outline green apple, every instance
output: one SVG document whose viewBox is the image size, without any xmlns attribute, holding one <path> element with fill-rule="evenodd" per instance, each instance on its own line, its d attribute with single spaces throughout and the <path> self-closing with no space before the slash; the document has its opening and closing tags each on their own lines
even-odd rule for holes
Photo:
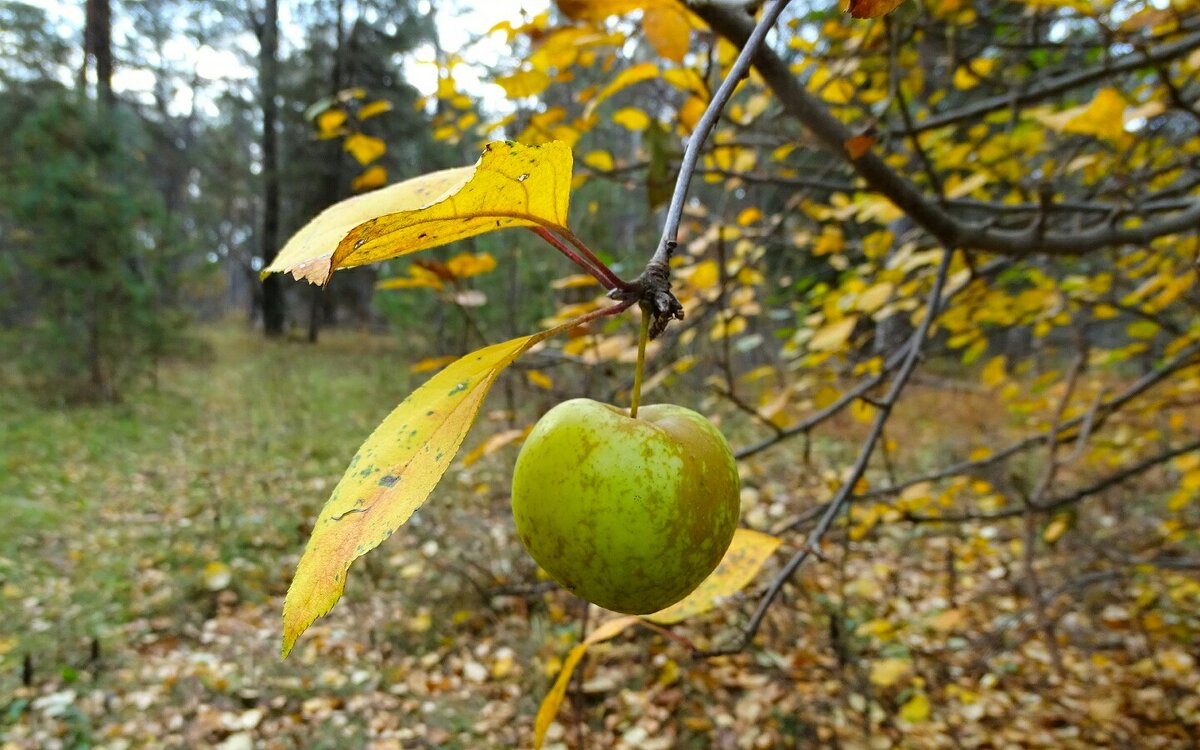
<svg viewBox="0 0 1200 750">
<path fill-rule="evenodd" d="M 739 480 L 732 452 L 719 430 L 700 414 L 676 405 L 643 405 L 633 419 L 622 409 L 588 399 L 574 399 L 557 405 L 541 418 L 526 440 L 515 464 L 512 491 L 513 513 L 520 538 L 534 560 L 568 590 L 604 608 L 630 614 L 652 613 L 677 602 L 696 588 L 720 562 L 734 534 L 739 514 Z"/>
</svg>

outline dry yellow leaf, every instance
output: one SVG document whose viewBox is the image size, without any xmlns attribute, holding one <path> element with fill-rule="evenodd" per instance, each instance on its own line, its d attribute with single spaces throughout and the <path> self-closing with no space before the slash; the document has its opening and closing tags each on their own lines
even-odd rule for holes
<svg viewBox="0 0 1200 750">
<path fill-rule="evenodd" d="M 613 15 L 623 14 L 638 9 L 650 9 L 658 7 L 669 7 L 677 5 L 676 0 L 555 0 L 563 14 L 572 19 L 593 22 L 601 21 Z"/>
<path fill-rule="evenodd" d="M 657 77 L 659 73 L 659 67 L 653 63 L 646 62 L 635 65 L 622 71 L 617 75 L 602 89 L 596 95 L 586 106 L 584 112 L 584 119 L 590 118 L 599 104 L 616 93 L 628 87 L 640 82 Z"/>
<path fill-rule="evenodd" d="M 700 118 L 702 117 L 707 107 L 707 101 L 698 97 L 692 96 L 683 104 L 679 111 L 679 121 L 685 132 L 689 133 L 693 131 Z"/>
<path fill-rule="evenodd" d="M 888 658 L 872 663 L 869 678 L 872 685 L 885 688 L 894 684 L 907 674 L 911 668 L 911 663 L 908 659 Z"/>
<path fill-rule="evenodd" d="M 681 63 L 689 48 L 691 28 L 682 6 L 665 3 L 644 9 L 643 15 L 643 30 L 647 39 L 661 57 Z"/>
<path fill-rule="evenodd" d="M 493 435 L 483 442 L 463 458 L 463 465 L 469 466 L 485 456 L 493 453 L 503 447 L 524 439 L 532 428 L 532 424 L 525 428 L 508 430 Z"/>
<path fill-rule="evenodd" d="M 495 83 L 501 86 L 509 98 L 524 98 L 538 95 L 547 89 L 551 82 L 549 75 L 541 70 L 534 69 L 519 71 L 510 75 L 495 79 Z"/>
<path fill-rule="evenodd" d="M 1060 132 L 1093 136 L 1114 141 L 1124 135 L 1124 118 L 1125 102 L 1118 91 L 1110 87 L 1099 89 L 1089 104 L 1050 115 L 1045 115 L 1040 118 L 1042 122 L 1052 129 Z"/>
<path fill-rule="evenodd" d="M 353 180 L 352 185 L 352 189 L 356 192 L 361 192 L 374 189 L 382 186 L 387 183 L 388 173 L 384 167 L 374 164 Z"/>
<path fill-rule="evenodd" d="M 720 600 L 733 594 L 747 586 L 781 542 L 779 538 L 740 527 L 735 532 L 729 548 L 715 570 L 690 594 L 681 601 L 654 614 L 648 615 L 644 619 L 660 624 L 672 624 L 700 615 L 716 606 Z"/>
<path fill-rule="evenodd" d="M 918 723 L 926 720 L 929 716 L 931 712 L 931 706 L 927 695 L 923 692 L 918 692 L 901 707 L 898 714 L 901 719 L 909 723 Z"/>
<path fill-rule="evenodd" d="M 358 111 L 357 116 L 360 121 L 365 120 L 376 115 L 393 110 L 393 106 L 391 102 L 383 99 L 379 99 L 362 106 Z"/>
<path fill-rule="evenodd" d="M 630 107 L 626 107 L 614 112 L 611 118 L 613 122 L 622 126 L 631 131 L 642 131 L 649 127 L 650 123 L 650 119 L 648 115 L 640 109 Z"/>
<path fill-rule="evenodd" d="M 415 374 L 437 370 L 449 364 L 457 359 L 453 354 L 448 356 L 434 357 L 422 359 L 410 366 L 409 371 Z"/>
<path fill-rule="evenodd" d="M 759 221 L 763 218 L 763 214 L 761 210 L 756 207 L 748 207 L 740 212 L 737 217 L 736 223 L 742 226 L 746 226 Z"/>
<path fill-rule="evenodd" d="M 359 449 L 320 514 L 288 590 L 284 606 L 283 657 L 289 653 L 298 637 L 315 619 L 329 612 L 342 594 L 350 564 L 394 533 L 427 498 L 453 460 L 485 397 L 499 373 L 531 346 L 566 328 L 566 325 L 492 345 L 460 358 L 430 378 L 391 412 Z"/>
<path fill-rule="evenodd" d="M 824 326 L 815 333 L 809 343 L 809 350 L 814 351 L 835 351 L 841 348 L 850 337 L 857 323 L 857 317 L 847 317 Z"/>
<path fill-rule="evenodd" d="M 318 131 L 318 137 L 322 139 L 327 139 L 336 137 L 341 134 L 341 127 L 345 122 L 347 118 L 345 111 L 337 108 L 332 108 L 321 112 L 316 118 L 316 124 Z"/>
<path fill-rule="evenodd" d="M 462 253 L 453 257 L 446 262 L 446 269 L 456 277 L 460 279 L 472 277 L 493 271 L 498 266 L 495 259 L 490 253 Z"/>
<path fill-rule="evenodd" d="M 1004 382 L 1006 378 L 1006 359 L 1005 355 L 1001 355 L 991 358 L 981 371 L 981 381 L 984 386 L 988 388 L 995 388 Z"/>
<path fill-rule="evenodd" d="M 615 637 L 640 619 L 635 616 L 624 616 L 606 622 L 600 625 L 579 644 L 573 647 L 565 660 L 554 683 L 540 705 L 534 724 L 534 750 L 540 749 L 544 741 L 546 733 L 557 714 L 565 695 L 566 689 L 574 670 L 590 645 Z"/>
<path fill-rule="evenodd" d="M 379 138 L 361 133 L 353 133 L 345 139 L 343 146 L 360 164 L 366 165 L 382 156 L 386 151 L 386 144 Z"/>
<path fill-rule="evenodd" d="M 476 166 L 451 169 L 424 175 L 346 200 L 323 211 L 290 239 L 264 273 L 285 272 L 317 284 L 327 284 L 333 270 L 375 262 L 423 250 L 504 227 L 541 225 L 553 228 L 566 228 L 572 167 L 571 149 L 561 141 L 528 147 L 512 142 L 489 143 Z"/>
<path fill-rule="evenodd" d="M 600 171 L 611 171 L 614 167 L 614 161 L 611 154 L 607 151 L 603 150 L 594 150 L 587 153 L 583 159 L 584 163 L 591 167 Z"/>
<path fill-rule="evenodd" d="M 533 385 L 544 390 L 549 390 L 553 388 L 553 380 L 543 372 L 539 370 L 530 370 L 526 372 L 526 379 Z"/>
</svg>

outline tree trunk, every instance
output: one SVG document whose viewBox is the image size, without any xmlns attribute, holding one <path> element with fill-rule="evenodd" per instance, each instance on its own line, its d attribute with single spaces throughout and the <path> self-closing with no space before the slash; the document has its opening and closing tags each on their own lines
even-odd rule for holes
<svg viewBox="0 0 1200 750">
<path fill-rule="evenodd" d="M 263 221 L 260 245 L 260 254 L 265 264 L 269 264 L 278 253 L 280 209 L 277 122 L 278 118 L 277 101 L 278 71 L 277 49 L 278 45 L 278 0 L 265 0 L 264 15 L 258 34 L 260 43 L 259 78 L 262 113 L 262 168 L 264 183 Z M 270 337 L 281 336 L 284 331 L 286 311 L 282 277 L 276 273 L 263 280 L 263 320 L 265 334 Z"/>
<path fill-rule="evenodd" d="M 85 8 L 84 53 L 84 70 L 86 71 L 89 59 L 93 62 L 96 79 L 96 89 L 97 99 L 103 106 L 111 107 L 114 98 L 112 89 L 113 63 L 111 40 L 111 7 L 110 0 L 87 0 Z"/>
<path fill-rule="evenodd" d="M 344 0 L 338 0 L 336 4 L 336 25 L 330 84 L 330 94 L 335 97 L 345 84 L 344 65 Z M 324 205 L 328 206 L 337 202 L 340 198 L 342 150 L 337 142 L 330 142 L 330 159 L 322 177 L 322 196 Z M 329 289 L 314 288 L 310 302 L 308 336 L 309 343 L 317 343 L 322 322 L 331 322 L 325 313 L 328 307 L 323 297 L 329 294 Z"/>
</svg>

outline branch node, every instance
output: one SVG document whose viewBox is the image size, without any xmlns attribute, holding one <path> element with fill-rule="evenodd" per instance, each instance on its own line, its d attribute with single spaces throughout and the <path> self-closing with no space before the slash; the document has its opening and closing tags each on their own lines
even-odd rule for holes
<svg viewBox="0 0 1200 750">
<path fill-rule="evenodd" d="M 612 289 L 607 296 L 626 303 L 636 301 L 650 317 L 649 339 L 654 339 L 664 332 L 671 320 L 682 320 L 684 316 L 683 306 L 670 290 L 670 269 L 666 262 L 655 259 L 650 262 L 642 273 L 630 283 L 627 289 Z M 668 258 L 676 243 L 668 241 L 666 248 Z"/>
</svg>

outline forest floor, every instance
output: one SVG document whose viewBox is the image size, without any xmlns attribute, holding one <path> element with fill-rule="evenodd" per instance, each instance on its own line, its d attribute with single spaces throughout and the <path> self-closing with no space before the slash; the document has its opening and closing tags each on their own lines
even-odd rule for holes
<svg viewBox="0 0 1200 750">
<path fill-rule="evenodd" d="M 422 375 L 409 375 L 409 356 L 395 338 L 329 331 L 318 345 L 264 341 L 249 332 L 225 326 L 204 332 L 212 353 L 201 361 L 163 364 L 156 385 L 115 406 L 47 410 L 12 391 L 0 394 L 0 508 L 0 748 L 466 748 L 530 746 L 536 709 L 581 631 L 581 602 L 543 583 L 516 539 L 507 504 L 512 446 L 451 471 L 411 523 L 354 567 L 344 601 L 306 632 L 287 661 L 279 660 L 281 602 L 312 522 L 359 443 Z M 973 535 L 859 525 L 835 559 L 806 568 L 800 579 L 807 594 L 782 601 L 753 648 L 733 656 L 697 660 L 677 642 L 639 627 L 594 649 L 549 735 L 548 747 L 656 747 L 1196 747 L 1200 739 L 1200 687 L 1195 652 L 1200 584 L 1187 572 L 1112 579 L 1062 619 L 1063 641 L 1052 650 L 1038 637 L 1012 571 L 1020 560 L 1007 552 L 988 559 Z M 826 496 L 829 471 L 795 487 L 798 459 L 794 451 L 747 466 L 746 521 L 767 530 Z M 701 647 L 722 642 L 753 610 L 752 591 L 680 631 Z M 977 438 L 976 418 L 995 405 L 929 394 L 924 405 Z M 812 448 L 844 467 L 863 425 L 839 424 Z M 493 409 L 504 396 L 499 386 L 465 447 L 509 425 Z M 518 396 L 528 417 L 547 407 L 549 396 Z M 1008 543 L 1012 528 L 997 524 L 982 538 Z M 789 536 L 780 559 L 800 542 Z"/>
</svg>

